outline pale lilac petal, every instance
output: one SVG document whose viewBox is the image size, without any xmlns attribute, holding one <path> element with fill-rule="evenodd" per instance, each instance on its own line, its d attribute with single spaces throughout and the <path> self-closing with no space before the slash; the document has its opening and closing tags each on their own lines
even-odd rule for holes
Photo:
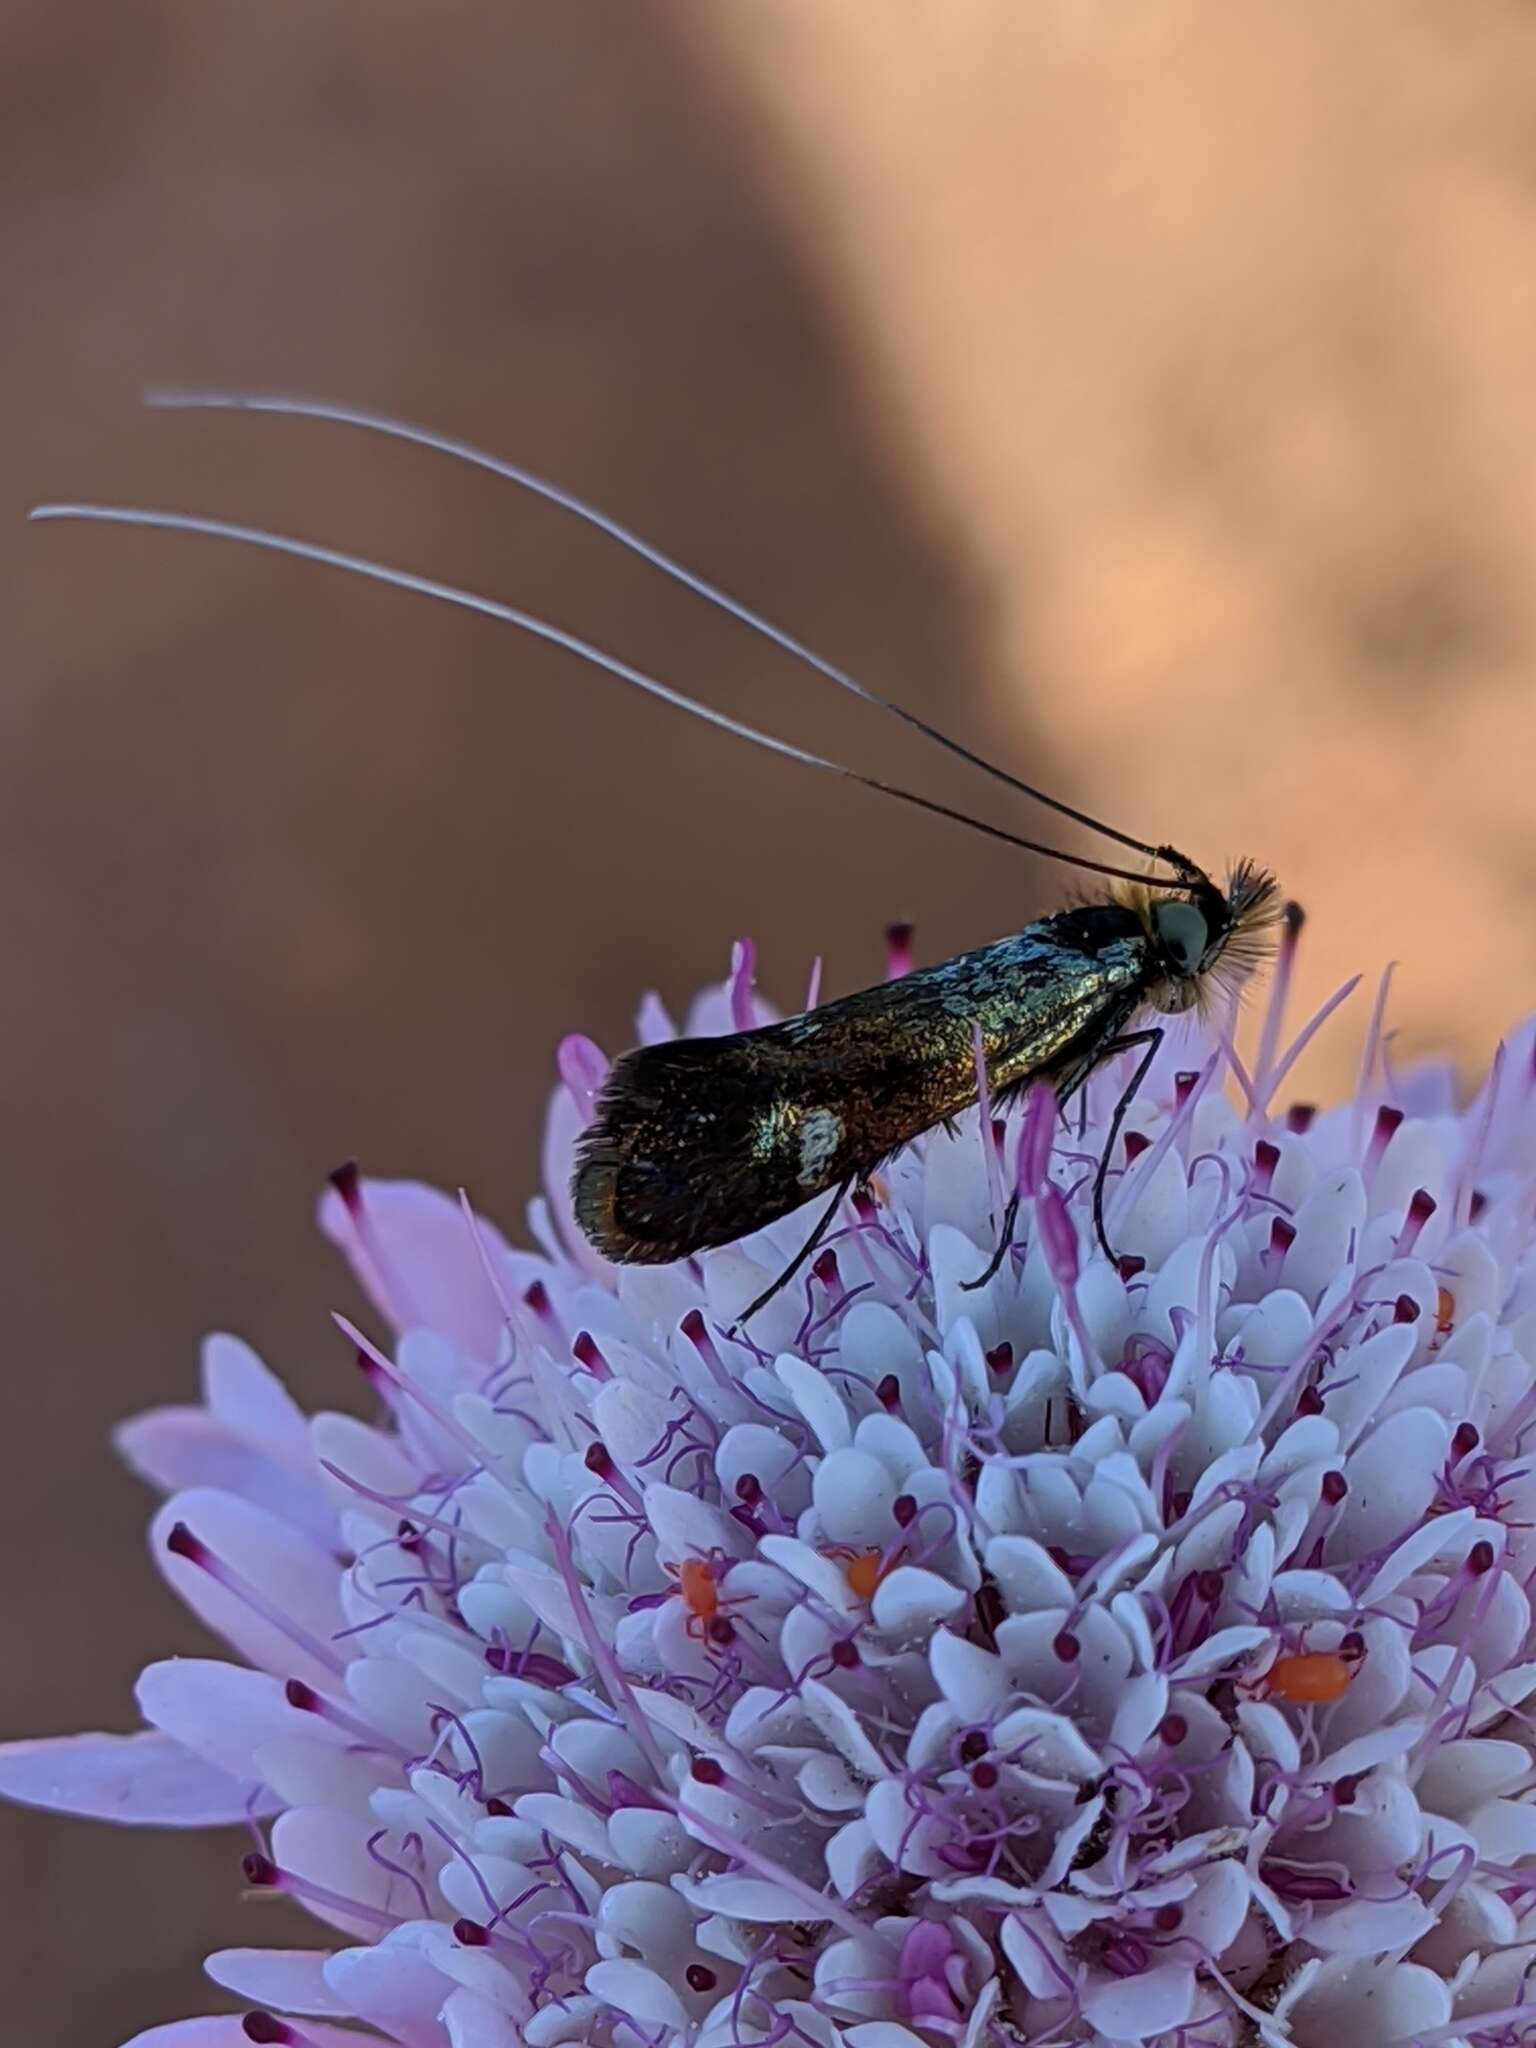
<svg viewBox="0 0 1536 2048">
<path fill-rule="evenodd" d="M 1127 1978 L 1100 1977 L 1084 1991 L 1083 2016 L 1111 2040 L 1129 2042 L 1143 2041 L 1181 2026 L 1193 2013 L 1197 1987 L 1192 1966 L 1166 1965 Z"/>
<path fill-rule="evenodd" d="M 307 1479 L 274 1462 L 266 1453 L 231 1432 L 223 1423 L 202 1409 L 165 1408 L 144 1413 L 121 1425 L 113 1435 L 119 1453 L 136 1472 L 163 1493 L 208 1486 L 237 1496 L 301 1529 L 318 1543 L 334 1544 L 337 1537 L 336 1515 L 325 1497 L 318 1473 Z"/>
<path fill-rule="evenodd" d="M 235 1778 L 259 1776 L 253 1761 L 261 1746 L 279 1739 L 301 1737 L 332 1747 L 342 1739 L 339 1732 L 289 1704 L 282 1683 L 267 1674 L 210 1659 L 169 1659 L 146 1667 L 135 1689 L 135 1700 L 148 1721 L 179 1744 Z"/>
<path fill-rule="evenodd" d="M 218 1332 L 205 1340 L 201 1358 L 204 1399 L 209 1413 L 225 1427 L 279 1463 L 306 1474 L 311 1470 L 306 1417 L 278 1378 L 249 1345 L 231 1335 Z"/>
<path fill-rule="evenodd" d="M 122 2044 L 122 2048 L 250 2048 L 250 2037 L 245 2033 L 241 2016 L 224 2015 L 177 2021 L 148 2028 Z M 319 2048 L 356 2048 L 378 2038 L 372 2035 L 361 2035 L 355 2029 L 334 2027 L 305 2021 L 304 2034 Z"/>
<path fill-rule="evenodd" d="M 503 1271 L 510 1253 L 499 1231 L 482 1219 L 478 1220 L 479 1250 L 458 1200 L 416 1182 L 369 1180 L 359 1184 L 365 1224 L 361 1234 L 340 1195 L 333 1188 L 321 1199 L 319 1217 L 321 1230 L 344 1251 L 360 1286 L 397 1331 L 421 1327 L 435 1329 L 471 1357 L 489 1361 L 497 1356 L 504 1328 L 503 1312 L 486 1273 L 481 1253 L 495 1271 Z"/>
<path fill-rule="evenodd" d="M 237 1948 L 217 1951 L 207 1957 L 203 1968 L 215 1984 L 252 2004 L 286 2014 L 344 2018 L 351 2017 L 350 2010 L 327 1984 L 324 1973 L 329 1951 Z"/>
<path fill-rule="evenodd" d="M 388 2032 L 411 2048 L 448 2048 L 448 2037 L 439 2017 L 451 1985 L 423 1955 L 408 1929 L 388 1937 L 374 1946 L 342 1949 L 324 1964 L 324 1983 L 346 2010 Z"/>
<path fill-rule="evenodd" d="M 126 1735 L 88 1734 L 0 1744 L 0 1796 L 28 1805 L 99 1820 L 171 1827 L 207 1827 L 231 1824 L 272 1812 L 272 1802 L 257 1781 L 241 1780 L 209 1764 L 157 1730 Z"/>
<path fill-rule="evenodd" d="M 337 1568 L 324 1551 L 273 1516 L 229 1494 L 198 1487 L 175 1496 L 162 1507 L 151 1525 L 151 1554 L 170 1584 L 201 1619 L 256 1665 L 324 1687 L 333 1682 L 342 1659 L 331 1645 L 345 1623 L 337 1595 Z M 221 1581 L 214 1568 L 173 1553 L 167 1542 L 180 1527 L 222 1568 L 226 1568 L 255 1593 L 258 1604 Z"/>
<path fill-rule="evenodd" d="M 483 1994 L 465 1985 L 451 1992 L 445 2003 L 442 2016 L 452 2048 L 523 2048 L 522 2036 L 510 2017 Z"/>
</svg>

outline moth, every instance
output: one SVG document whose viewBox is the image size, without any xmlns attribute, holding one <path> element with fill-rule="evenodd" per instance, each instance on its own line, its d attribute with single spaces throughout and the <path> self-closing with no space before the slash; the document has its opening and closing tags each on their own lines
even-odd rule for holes
<svg viewBox="0 0 1536 2048">
<path fill-rule="evenodd" d="M 622 1055 L 610 1071 L 579 1147 L 571 1194 L 578 1224 L 598 1251 L 617 1262 L 670 1262 L 745 1236 L 826 1195 L 831 1198 L 793 1260 L 737 1320 L 744 1322 L 796 1274 L 832 1225 L 843 1199 L 917 1136 L 951 1121 L 981 1098 L 1002 1106 L 1035 1082 L 1048 1083 L 1064 1108 L 1097 1068 L 1124 1053 L 1138 1056 L 1111 1117 L 1093 1188 L 1094 1230 L 1108 1256 L 1104 1196 L 1115 1140 L 1164 1034 L 1157 1019 L 1208 1006 L 1216 989 L 1242 983 L 1263 961 L 1284 911 L 1273 875 L 1245 858 L 1219 881 L 1178 848 L 1137 839 L 1030 784 L 874 691 L 605 514 L 526 469 L 449 438 L 374 413 L 317 401 L 246 394 L 160 393 L 151 405 L 303 416 L 401 439 L 491 471 L 586 522 L 857 697 L 1031 802 L 1142 858 L 1141 868 L 1071 853 L 848 767 L 722 714 L 557 626 L 511 605 L 346 552 L 220 519 L 125 507 L 60 503 L 36 508 L 34 518 L 72 517 L 193 532 L 296 556 L 484 613 L 555 645 L 647 694 L 750 743 L 1095 877 L 1099 893 L 997 942 L 752 1031 L 645 1046 Z M 984 1284 L 1007 1254 L 1020 1197 L 1008 1202 Z"/>
<path fill-rule="evenodd" d="M 572 1192 L 578 1223 L 597 1249 L 618 1262 L 662 1262 L 733 1241 L 830 1192 L 826 1211 L 773 1291 L 809 1258 L 848 1195 L 912 1140 L 976 1103 L 984 1074 L 990 1103 L 1003 1104 L 1041 1080 L 1066 1104 L 1098 1066 L 1121 1053 L 1140 1055 L 1113 1112 L 1094 1185 L 1095 1232 L 1111 1258 L 1103 1210 L 1108 1163 L 1125 1116 L 1160 1045 L 1164 1028 L 1144 1016 L 1180 1014 L 1202 1003 L 1216 978 L 1243 977 L 1257 964 L 1278 891 L 1267 872 L 1241 861 L 1220 886 L 1192 865 L 1172 887 L 1124 882 L 1102 900 L 1054 913 L 993 944 L 752 1031 L 643 1046 L 620 1057 L 610 1072 L 580 1145 Z M 989 1279 L 1007 1250 L 1019 1198 L 1011 1196 L 992 1262 L 973 1285 Z"/>
</svg>

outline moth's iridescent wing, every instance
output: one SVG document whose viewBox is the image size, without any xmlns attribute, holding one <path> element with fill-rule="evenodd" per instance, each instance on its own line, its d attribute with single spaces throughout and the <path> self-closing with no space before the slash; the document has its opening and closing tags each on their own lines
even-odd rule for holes
<svg viewBox="0 0 1536 2048">
<path fill-rule="evenodd" d="M 578 1222 L 597 1248 L 616 1261 L 664 1262 L 740 1238 L 844 1183 L 862 1181 L 901 1146 L 975 1102 L 977 1027 L 993 1098 L 1004 1099 L 1031 1080 L 1089 1065 L 1142 1002 L 1148 968 L 1148 941 L 1133 912 L 1107 903 L 1057 914 L 987 948 L 852 995 L 781 1023 L 728 1037 L 681 1040 L 631 1051 L 614 1066 L 580 1146 L 572 1193 Z"/>
</svg>

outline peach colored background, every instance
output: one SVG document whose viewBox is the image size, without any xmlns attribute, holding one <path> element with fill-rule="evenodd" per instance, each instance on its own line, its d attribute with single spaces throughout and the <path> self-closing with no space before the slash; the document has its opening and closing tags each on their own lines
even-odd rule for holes
<svg viewBox="0 0 1536 2048">
<path fill-rule="evenodd" d="M 542 467 L 631 520 L 897 696 L 1070 794 L 1213 861 L 1240 849 L 1271 859 L 1309 908 L 1308 991 L 1398 956 L 1400 1042 L 1480 1057 L 1533 993 L 1530 649 L 1536 622 L 1536 18 L 1516 0 L 1312 0 L 1286 8 L 1188 0 L 679 0 L 92 6 L 14 0 L 0 26 L 6 527 L 0 814 L 0 1229 L 9 1328 L 0 1733 L 129 1724 L 136 1663 L 198 1641 L 158 1589 L 140 1543 L 145 1501 L 105 1442 L 114 1416 L 189 1392 L 202 1329 L 238 1328 L 317 1405 L 351 1398 L 325 1315 L 347 1292 L 310 1230 L 314 1189 L 339 1157 L 468 1185 L 514 1228 L 531 1187 L 552 1043 L 576 1027 L 617 1046 L 647 982 L 679 1001 L 752 930 L 770 989 L 793 1000 L 818 949 L 834 989 L 872 977 L 884 920 L 915 915 L 925 958 L 984 940 L 1047 906 L 1060 883 L 954 832 L 744 753 L 485 625 L 309 570 L 190 541 L 19 524 L 40 495 L 137 499 L 286 523 L 525 600 L 751 718 L 957 796 L 966 786 L 552 513 L 422 455 L 317 427 L 140 414 L 139 386 L 174 379 L 303 387 L 410 414 Z M 238 1898 L 237 1841 L 144 1837 L 0 1813 L 6 2037 L 107 2048 L 150 2020 L 210 2007 L 197 1956 L 280 1924 Z M 1347 1079 L 1359 1023 L 1340 1029 L 1310 1085 Z"/>
</svg>

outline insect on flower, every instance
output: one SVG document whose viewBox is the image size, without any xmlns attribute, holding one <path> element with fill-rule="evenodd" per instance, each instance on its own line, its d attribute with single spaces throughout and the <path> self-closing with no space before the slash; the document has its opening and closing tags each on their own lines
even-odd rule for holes
<svg viewBox="0 0 1536 2048">
<path fill-rule="evenodd" d="M 1240 983 L 1260 964 L 1282 912 L 1275 878 L 1247 859 L 1236 862 L 1220 882 L 1182 851 L 1132 836 L 1026 782 L 864 685 L 602 513 L 530 473 L 465 445 L 379 416 L 317 402 L 253 396 L 172 393 L 151 403 L 316 417 L 417 443 L 492 471 L 581 518 L 857 697 L 1024 798 L 1142 859 L 1142 868 L 1068 852 L 840 764 L 724 715 L 541 618 L 463 589 L 294 538 L 210 518 L 90 505 L 44 505 L 34 517 L 77 517 L 195 532 L 283 552 L 475 610 L 510 624 L 739 739 L 1098 878 L 1101 894 L 989 945 L 755 1030 L 638 1048 L 620 1057 L 607 1077 L 577 1158 L 571 1197 L 579 1224 L 598 1251 L 616 1262 L 667 1263 L 734 1241 L 822 1197 L 830 1197 L 799 1252 L 737 1320 L 752 1317 L 809 1259 L 847 1197 L 912 1140 L 985 1098 L 1000 1107 L 1034 1083 L 1049 1084 L 1063 1108 L 1099 1066 L 1123 1053 L 1138 1056 L 1112 1116 L 1094 1184 L 1093 1218 L 1100 1245 L 1112 1257 L 1104 1216 L 1105 1183 L 1116 1138 L 1164 1034 L 1156 1019 L 1207 1006 L 1216 987 Z M 1020 1196 L 1010 1197 L 982 1285 L 1007 1255 Z"/>
<path fill-rule="evenodd" d="M 677 1581 L 678 1593 L 688 1611 L 685 1632 L 695 1641 L 729 1642 L 734 1631 L 728 1610 L 748 1604 L 748 1595 L 723 1597 L 716 1560 L 685 1556 L 677 1566 L 668 1565 L 666 1569 Z"/>
<path fill-rule="evenodd" d="M 1347 1635 L 1335 1651 L 1301 1651 L 1282 1655 L 1242 1689 L 1257 1697 L 1297 1706 L 1323 1706 L 1336 1704 L 1349 1689 L 1364 1658 L 1364 1643 Z"/>
</svg>

